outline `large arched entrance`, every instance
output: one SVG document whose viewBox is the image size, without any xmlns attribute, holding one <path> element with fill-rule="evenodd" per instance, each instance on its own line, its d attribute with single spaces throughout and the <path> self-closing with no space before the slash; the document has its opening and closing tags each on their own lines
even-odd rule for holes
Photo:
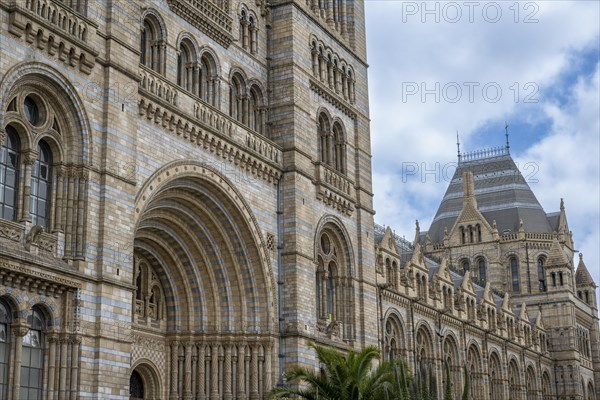
<svg viewBox="0 0 600 400">
<path fill-rule="evenodd" d="M 134 353 L 157 358 L 157 366 L 162 361 L 164 368 L 159 368 L 165 388 L 161 396 L 172 399 L 195 398 L 263 398 L 271 388 L 275 350 L 273 346 L 274 320 L 273 279 L 259 230 L 250 210 L 237 190 L 223 177 L 206 165 L 190 162 L 177 162 L 159 170 L 142 189 L 136 201 L 136 229 L 134 247 L 134 267 L 132 281 L 136 287 L 133 298 L 134 312 L 133 332 L 139 338 L 134 346 Z M 142 386 L 144 395 L 148 398 L 147 387 Z M 138 349 L 147 344 L 149 351 Z"/>
</svg>

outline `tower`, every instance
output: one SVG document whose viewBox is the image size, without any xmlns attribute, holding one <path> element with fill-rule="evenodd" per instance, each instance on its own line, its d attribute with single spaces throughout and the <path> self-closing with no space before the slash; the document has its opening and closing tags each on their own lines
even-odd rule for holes
<svg viewBox="0 0 600 400">
<path fill-rule="evenodd" d="M 280 381 L 285 367 L 316 364 L 306 348 L 308 342 L 328 344 L 347 351 L 377 342 L 376 304 L 365 300 L 374 296 L 373 223 L 364 6 L 361 0 L 292 1 L 194 0 L 0 0 L 0 131 L 2 176 L 0 187 L 0 398 L 133 398 L 190 399 L 194 398 L 261 399 Z"/>
</svg>

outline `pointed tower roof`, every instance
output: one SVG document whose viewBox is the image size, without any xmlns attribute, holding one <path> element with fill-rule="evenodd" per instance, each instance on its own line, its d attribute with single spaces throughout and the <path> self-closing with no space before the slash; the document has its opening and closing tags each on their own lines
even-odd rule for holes
<svg viewBox="0 0 600 400">
<path fill-rule="evenodd" d="M 575 277 L 576 284 L 578 287 L 591 286 L 596 287 L 596 285 L 583 260 L 583 254 L 579 253 L 579 258 L 580 258 Z"/>
<path fill-rule="evenodd" d="M 444 228 L 452 229 L 463 208 L 463 204 L 471 194 L 473 189 L 473 202 L 490 225 L 496 220 L 498 232 L 509 230 L 515 232 L 519 229 L 519 221 L 523 220 L 523 229 L 529 232 L 552 233 L 552 229 L 545 212 L 505 147 L 489 150 L 463 154 L 459 160 L 457 168 L 439 207 L 428 232 L 432 242 L 441 242 L 444 237 Z M 467 171 L 472 172 L 474 187 L 464 183 L 463 173 Z"/>
<path fill-rule="evenodd" d="M 553 238 L 552 244 L 547 262 L 547 266 L 549 267 L 562 266 L 570 264 L 569 263 L 568 259 L 563 250 L 560 244 L 556 238 Z"/>
</svg>

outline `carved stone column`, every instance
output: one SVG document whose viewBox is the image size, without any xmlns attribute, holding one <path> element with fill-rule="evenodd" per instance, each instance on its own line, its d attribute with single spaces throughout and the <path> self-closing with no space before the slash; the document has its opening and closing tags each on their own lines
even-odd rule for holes
<svg viewBox="0 0 600 400">
<path fill-rule="evenodd" d="M 264 346 L 264 380 L 263 385 L 264 383 L 264 391 L 267 392 L 272 389 L 272 369 L 271 365 L 272 357 L 272 350 L 273 344 L 270 339 Z"/>
<path fill-rule="evenodd" d="M 84 240 L 84 213 L 86 202 L 85 193 L 86 183 L 88 179 L 87 174 L 84 170 L 80 170 L 78 176 L 78 201 L 76 215 L 77 218 L 75 230 L 76 236 L 74 240 L 75 244 L 75 260 L 84 260 L 84 250 L 83 246 Z"/>
<path fill-rule="evenodd" d="M 241 31 L 242 42 L 242 46 L 244 49 L 248 49 L 248 38 L 249 26 L 249 22 L 245 20 L 241 20 L 241 27 L 242 33 Z"/>
<path fill-rule="evenodd" d="M 215 343 L 216 344 L 212 344 L 211 351 L 211 375 L 210 400 L 219 400 L 219 344 Z"/>
<path fill-rule="evenodd" d="M 79 351 L 81 340 L 81 336 L 77 335 L 71 335 L 70 340 L 71 348 L 71 368 L 70 391 L 70 396 L 71 400 L 77 400 L 78 390 L 78 380 L 79 358 Z"/>
<path fill-rule="evenodd" d="M 312 63 L 313 75 L 316 77 L 320 76 L 319 75 L 319 71 L 318 56 L 318 52 L 317 48 L 315 48 L 311 50 L 312 59 Z"/>
<path fill-rule="evenodd" d="M 205 389 L 205 369 L 206 365 L 205 354 L 205 348 L 204 344 L 201 344 L 198 349 L 198 357 L 197 380 L 197 394 L 196 396 L 198 400 L 206 400 Z"/>
<path fill-rule="evenodd" d="M 185 349 L 184 372 L 184 379 L 183 400 L 192 400 L 192 354 L 193 342 L 184 342 Z"/>
<path fill-rule="evenodd" d="M 64 228 L 63 227 L 63 202 L 64 180 L 64 167 L 60 165 L 54 166 L 54 171 L 56 178 L 56 200 L 54 208 L 54 217 L 53 232 L 62 232 Z"/>
<path fill-rule="evenodd" d="M 251 37 L 250 44 L 250 50 L 252 54 L 257 54 L 257 43 L 258 29 L 255 25 L 250 28 L 250 39 Z"/>
<path fill-rule="evenodd" d="M 237 375 L 238 373 L 237 382 L 237 400 L 246 400 L 245 381 L 245 349 L 246 343 L 241 341 L 238 345 L 238 360 Z"/>
<path fill-rule="evenodd" d="M 224 372 L 223 384 L 224 400 L 232 400 L 232 346 L 229 342 L 225 344 L 225 354 L 223 370 Z"/>
<path fill-rule="evenodd" d="M 258 383 L 259 378 L 258 369 L 258 365 L 259 349 L 257 344 L 253 343 L 251 347 L 251 353 L 250 388 L 250 400 L 259 400 L 259 390 Z"/>
<path fill-rule="evenodd" d="M 55 390 L 55 376 L 56 352 L 57 344 L 59 340 L 58 334 L 54 333 L 50 333 L 46 335 L 49 345 L 48 371 L 47 394 L 47 400 L 54 400 Z"/>
<path fill-rule="evenodd" d="M 59 383 L 59 400 L 66 400 L 67 384 L 67 379 L 68 367 L 67 369 L 68 352 L 69 338 L 65 334 L 61 334 L 60 339 L 60 358 Z"/>
<path fill-rule="evenodd" d="M 66 210 L 65 241 L 64 258 L 69 259 L 72 257 L 72 245 L 71 247 L 73 232 L 73 221 L 74 199 L 74 172 L 70 167 L 67 171 L 67 199 Z"/>
<path fill-rule="evenodd" d="M 178 400 L 178 363 L 179 355 L 178 357 L 179 349 L 179 341 L 171 341 L 171 375 L 170 398 L 172 400 Z"/>
<path fill-rule="evenodd" d="M 19 400 L 20 398 L 19 392 L 20 386 L 20 379 L 22 356 L 22 352 L 23 338 L 27 333 L 30 328 L 26 325 L 22 325 L 18 326 L 12 326 L 12 334 L 15 339 L 15 344 L 14 351 L 15 349 L 13 364 L 14 372 L 13 377 L 13 381 L 12 400 Z"/>
<path fill-rule="evenodd" d="M 23 181 L 23 194 L 21 211 L 21 222 L 31 222 L 30 211 L 31 182 L 32 167 L 35 162 L 37 158 L 37 154 L 34 152 L 29 152 L 23 155 L 23 161 L 24 169 L 22 177 Z"/>
<path fill-rule="evenodd" d="M 194 62 L 192 65 L 192 92 L 199 97 L 200 97 L 200 86 L 199 71 L 200 67 L 198 62 Z"/>
</svg>

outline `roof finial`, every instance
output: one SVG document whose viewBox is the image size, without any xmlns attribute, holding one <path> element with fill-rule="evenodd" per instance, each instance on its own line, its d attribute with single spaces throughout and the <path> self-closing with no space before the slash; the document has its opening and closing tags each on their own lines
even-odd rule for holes
<svg viewBox="0 0 600 400">
<path fill-rule="evenodd" d="M 460 145 L 459 134 L 457 129 L 456 135 L 457 139 L 457 152 L 458 160 L 460 163 L 461 158 Z"/>
<path fill-rule="evenodd" d="M 506 150 L 508 154 L 509 152 L 510 147 L 509 142 L 509 137 L 508 128 L 509 126 L 507 122 L 505 120 L 505 127 L 506 145 Z"/>
</svg>

